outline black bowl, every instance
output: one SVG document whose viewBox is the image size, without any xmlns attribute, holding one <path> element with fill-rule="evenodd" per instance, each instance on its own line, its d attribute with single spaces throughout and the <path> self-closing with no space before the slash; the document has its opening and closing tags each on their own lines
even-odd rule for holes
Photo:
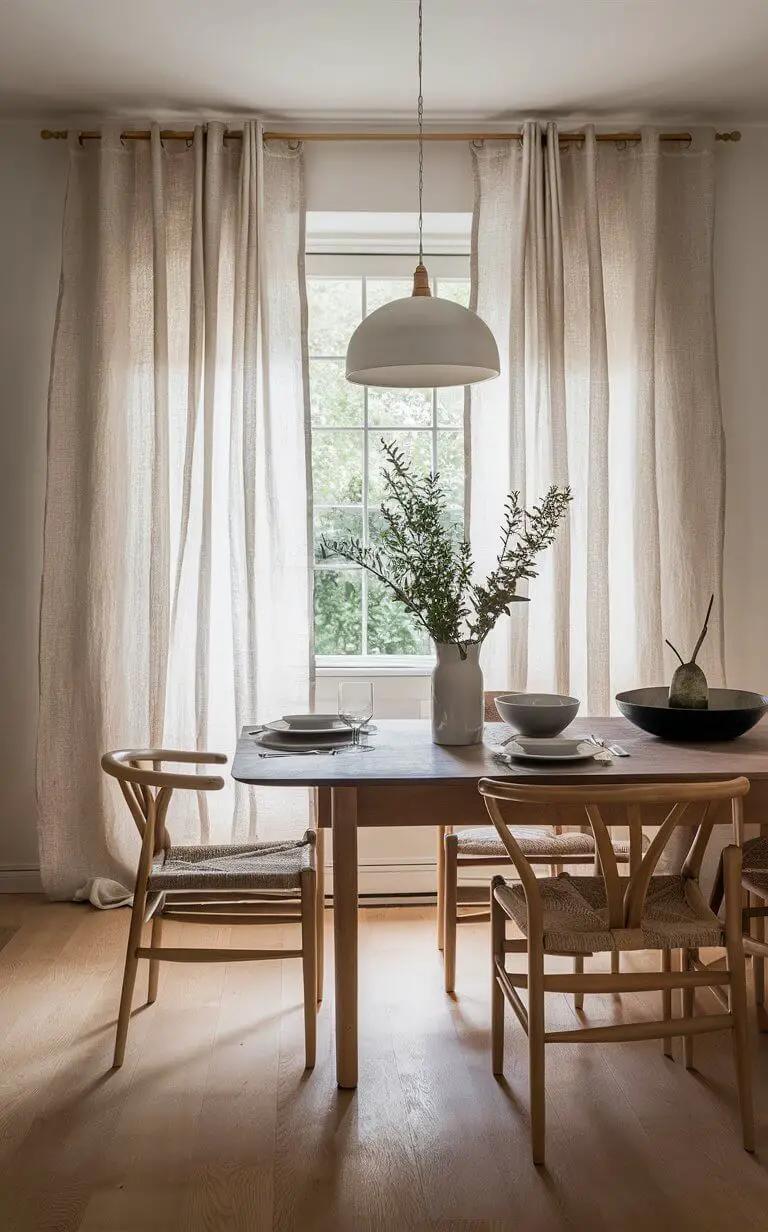
<svg viewBox="0 0 768 1232">
<path fill-rule="evenodd" d="M 750 730 L 768 709 L 768 699 L 761 694 L 742 690 L 709 688 L 709 709 L 682 709 L 669 707 L 667 685 L 626 691 L 616 694 L 616 700 L 622 714 L 639 728 L 664 740 L 687 742 L 715 742 L 735 739 Z"/>
</svg>

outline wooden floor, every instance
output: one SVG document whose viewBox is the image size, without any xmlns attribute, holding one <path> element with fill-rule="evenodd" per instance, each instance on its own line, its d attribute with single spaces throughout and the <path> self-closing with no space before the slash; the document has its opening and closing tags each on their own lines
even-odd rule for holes
<svg viewBox="0 0 768 1232">
<path fill-rule="evenodd" d="M 657 1043 L 548 1047 L 548 1168 L 537 1172 L 529 1162 L 525 1042 L 515 1020 L 508 1023 L 506 1085 L 491 1078 L 488 1056 L 488 961 L 486 925 L 460 930 L 457 1001 L 444 997 L 431 910 L 363 911 L 361 927 L 361 1059 L 359 1091 L 340 1093 L 334 1083 L 331 989 L 321 1012 L 317 1069 L 303 1073 L 299 967 L 295 962 L 163 967 L 158 1003 L 133 1016 L 124 1068 L 109 1072 L 128 915 L 124 910 L 99 913 L 87 907 L 12 896 L 0 898 L 0 931 L 16 929 L 0 953 L 0 1229 L 4 1232 L 258 1232 L 262 1230 L 427 1232 L 537 1232 L 544 1229 L 675 1230 L 768 1229 L 768 1035 L 755 1042 L 758 1154 L 749 1158 L 739 1146 L 730 1053 L 725 1035 L 697 1039 L 698 1074 L 665 1060 Z M 587 998 L 586 1017 L 595 1022 L 656 1011 L 646 997 Z M 574 1014 L 565 997 L 553 997 L 551 1019 L 567 1026 Z M 201 943 L 228 943 L 229 929 L 195 928 Z M 275 945 L 289 943 L 289 929 L 274 928 Z"/>
</svg>

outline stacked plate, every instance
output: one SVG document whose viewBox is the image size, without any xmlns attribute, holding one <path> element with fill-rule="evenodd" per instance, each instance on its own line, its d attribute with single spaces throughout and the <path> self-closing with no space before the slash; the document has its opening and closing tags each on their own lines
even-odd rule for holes
<svg viewBox="0 0 768 1232">
<path fill-rule="evenodd" d="M 552 738 L 537 738 L 518 735 L 503 747 L 503 752 L 516 760 L 536 762 L 547 762 L 586 761 L 594 758 L 603 751 L 588 741 L 575 738 L 556 737 Z"/>
<path fill-rule="evenodd" d="M 294 751 L 332 748 L 351 742 L 352 730 L 335 714 L 290 714 L 266 724 L 259 740 L 265 747 L 282 751 Z"/>
</svg>

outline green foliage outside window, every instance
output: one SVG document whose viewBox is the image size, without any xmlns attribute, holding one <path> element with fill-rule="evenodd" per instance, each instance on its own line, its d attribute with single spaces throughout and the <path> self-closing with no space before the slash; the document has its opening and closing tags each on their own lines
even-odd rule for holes
<svg viewBox="0 0 768 1232">
<path fill-rule="evenodd" d="M 460 531 L 464 515 L 464 389 L 421 390 L 363 389 L 345 381 L 344 360 L 348 339 L 364 314 L 410 292 L 411 280 L 381 276 L 359 277 L 309 277 L 308 284 L 315 562 L 315 653 L 320 656 L 361 655 L 424 655 L 431 649 L 426 631 L 383 585 L 360 569 L 322 560 L 320 542 L 350 537 L 372 543 L 383 527 L 380 509 L 385 490 L 379 441 L 383 433 L 397 445 L 417 473 L 425 476 L 437 468 L 447 499 L 447 520 Z M 440 279 L 433 289 L 443 297 L 468 304 L 469 278 Z"/>
</svg>

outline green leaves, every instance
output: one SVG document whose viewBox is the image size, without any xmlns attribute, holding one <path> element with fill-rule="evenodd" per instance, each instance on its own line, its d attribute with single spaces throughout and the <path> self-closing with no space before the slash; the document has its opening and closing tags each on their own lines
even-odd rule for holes
<svg viewBox="0 0 768 1232">
<path fill-rule="evenodd" d="M 522 508 L 518 493 L 512 492 L 506 500 L 497 565 L 484 584 L 473 581 L 474 563 L 469 543 L 460 538 L 451 522 L 438 474 L 418 476 L 397 447 L 383 441 L 385 498 L 380 510 L 384 525 L 374 544 L 366 545 L 359 537 L 321 538 L 318 555 L 324 560 L 343 559 L 364 567 L 387 586 L 437 642 L 458 644 L 463 655 L 467 644 L 482 643 L 501 615 L 508 613 L 513 602 L 523 600 L 515 593 L 519 580 L 536 577 L 535 561 L 538 554 L 552 544 L 572 496 L 569 488 L 551 487 L 544 498 L 529 513 Z"/>
</svg>

